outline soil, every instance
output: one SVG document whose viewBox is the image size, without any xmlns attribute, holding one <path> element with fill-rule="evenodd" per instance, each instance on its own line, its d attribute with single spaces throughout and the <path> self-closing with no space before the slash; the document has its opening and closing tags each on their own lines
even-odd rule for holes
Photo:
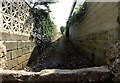
<svg viewBox="0 0 120 83">
<path fill-rule="evenodd" d="M 44 69 L 77 69 L 89 67 L 93 66 L 93 65 L 88 59 L 84 58 L 83 57 L 73 46 L 65 36 L 62 36 L 62 37 L 52 43 L 51 46 L 46 49 L 37 57 L 35 61 L 29 62 L 32 64 L 28 64 L 29 68 L 28 67 L 24 68 L 29 71 L 31 70 L 32 71 L 38 72 Z"/>
</svg>

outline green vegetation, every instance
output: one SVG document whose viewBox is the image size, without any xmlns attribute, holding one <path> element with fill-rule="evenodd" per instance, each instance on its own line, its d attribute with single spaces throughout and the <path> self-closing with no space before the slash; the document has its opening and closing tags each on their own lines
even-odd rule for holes
<svg viewBox="0 0 120 83">
<path fill-rule="evenodd" d="M 61 34 L 63 34 L 65 30 L 65 27 L 63 26 L 60 27 Z"/>
<path fill-rule="evenodd" d="M 50 14 L 50 10 L 48 6 L 47 5 L 47 9 L 43 9 L 31 8 L 30 11 L 32 14 L 34 18 L 34 27 L 32 32 L 31 35 L 30 39 L 31 39 L 35 38 L 37 46 L 38 44 L 39 46 L 43 44 L 47 44 L 51 42 L 52 38 L 53 38 L 57 31 L 56 30 L 56 26 L 55 26 L 53 21 L 51 21 Z"/>
<path fill-rule="evenodd" d="M 83 5 L 80 4 L 78 8 L 75 8 L 75 11 L 73 15 L 77 15 L 81 10 L 83 6 Z"/>
<path fill-rule="evenodd" d="M 87 9 L 87 4 L 85 2 L 83 5 L 79 5 L 79 8 L 75 8 L 75 13 L 74 11 L 73 15 L 69 16 L 66 27 L 66 36 L 70 35 L 69 34 L 69 30 L 70 26 L 74 24 L 74 22 L 81 22 L 83 19 L 83 17 Z"/>
</svg>

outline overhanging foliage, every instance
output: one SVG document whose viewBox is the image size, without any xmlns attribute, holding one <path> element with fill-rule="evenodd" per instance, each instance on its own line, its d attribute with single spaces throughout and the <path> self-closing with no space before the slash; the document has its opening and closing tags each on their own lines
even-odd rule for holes
<svg viewBox="0 0 120 83">
<path fill-rule="evenodd" d="M 51 21 L 50 14 L 49 13 L 49 9 L 43 9 L 31 8 L 30 11 L 33 15 L 34 19 L 34 26 L 33 30 L 31 34 L 31 38 L 35 38 L 37 45 L 42 45 L 44 43 L 50 43 L 52 39 L 56 32 L 55 29 L 56 31 L 55 27 L 56 28 L 53 21 Z"/>
<path fill-rule="evenodd" d="M 79 6 L 80 7 L 75 9 L 77 10 L 72 14 L 74 15 L 70 15 L 67 22 L 66 29 L 66 36 L 69 36 L 69 30 L 70 26 L 74 24 L 74 22 L 81 22 L 83 19 L 83 17 L 87 9 L 87 4 L 85 2 L 84 4 Z"/>
</svg>

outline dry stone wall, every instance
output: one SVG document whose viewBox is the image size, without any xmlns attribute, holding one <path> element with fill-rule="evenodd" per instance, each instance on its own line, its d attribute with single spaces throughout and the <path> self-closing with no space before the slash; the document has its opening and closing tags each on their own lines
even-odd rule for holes
<svg viewBox="0 0 120 83">
<path fill-rule="evenodd" d="M 29 11 L 30 7 L 26 4 L 24 0 L 4 0 L 0 1 L 0 42 L 2 42 L 2 43 L 6 48 L 6 52 L 5 56 L 1 57 L 0 58 L 1 58 L 1 62 L 0 63 L 3 64 L 2 59 L 5 58 L 4 61 L 5 59 L 7 69 L 22 69 L 27 63 L 31 55 L 31 53 L 35 45 L 34 46 L 34 42 L 29 41 L 30 32 L 31 32 L 33 28 L 34 22 L 33 22 L 34 20 L 31 13 Z M 1 64 L 0 66 L 3 68 L 3 67 Z"/>
<path fill-rule="evenodd" d="M 69 30 L 69 32 L 70 38 L 73 43 L 83 55 L 90 59 L 97 65 L 101 65 L 106 64 L 106 52 L 110 47 L 112 45 L 119 41 L 119 25 L 117 21 L 117 17 L 119 16 L 118 4 L 120 4 L 117 2 L 87 2 L 87 4 L 88 8 L 86 13 L 82 22 L 77 22 L 77 21 L 73 24 L 71 26 Z"/>
</svg>

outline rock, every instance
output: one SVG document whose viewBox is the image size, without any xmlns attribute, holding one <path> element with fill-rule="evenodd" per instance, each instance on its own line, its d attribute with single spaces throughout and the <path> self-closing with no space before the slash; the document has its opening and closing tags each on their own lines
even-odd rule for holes
<svg viewBox="0 0 120 83">
<path fill-rule="evenodd" d="M 108 51 L 107 54 L 107 61 L 109 68 L 111 71 L 112 72 L 115 74 L 116 78 L 119 78 L 120 80 L 120 43 L 118 43 L 112 46 L 111 47 Z"/>
<path fill-rule="evenodd" d="M 73 81 L 85 83 L 91 82 L 95 82 L 106 81 L 107 78 L 108 80 L 110 72 L 106 67 L 102 66 L 100 67 L 86 68 L 73 70 L 69 70 L 53 69 L 47 69 L 43 70 L 40 72 L 27 72 L 22 70 L 22 71 L 6 70 L 4 70 L 0 69 L 0 74 L 2 74 L 2 83 L 5 83 L 9 81 L 11 83 L 15 82 L 16 83 L 21 82 L 19 83 L 23 82 L 26 83 L 30 82 L 35 83 L 39 83 L 41 81 L 45 82 L 54 81 L 54 82 L 57 81 Z"/>
</svg>

